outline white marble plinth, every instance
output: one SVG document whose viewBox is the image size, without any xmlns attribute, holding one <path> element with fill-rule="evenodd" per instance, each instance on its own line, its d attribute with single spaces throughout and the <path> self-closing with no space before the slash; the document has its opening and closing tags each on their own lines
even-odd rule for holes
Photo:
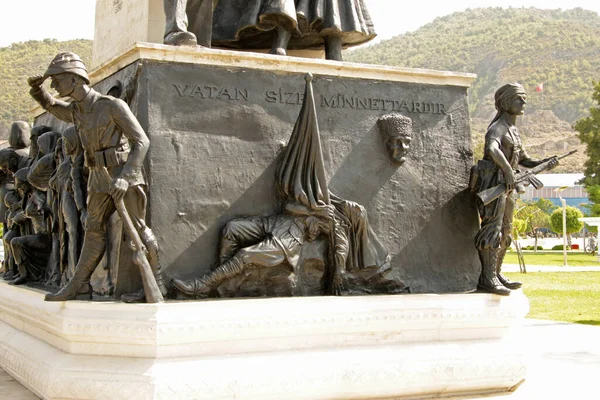
<svg viewBox="0 0 600 400">
<path fill-rule="evenodd" d="M 42 292 L 0 283 L 0 366 L 39 396 L 49 399 L 314 399 L 375 398 L 440 395 L 508 390 L 524 378 L 525 364 L 514 334 L 528 310 L 527 298 L 519 290 L 508 297 L 480 294 L 286 298 L 182 302 L 169 302 L 157 305 L 79 302 L 44 303 Z"/>
</svg>

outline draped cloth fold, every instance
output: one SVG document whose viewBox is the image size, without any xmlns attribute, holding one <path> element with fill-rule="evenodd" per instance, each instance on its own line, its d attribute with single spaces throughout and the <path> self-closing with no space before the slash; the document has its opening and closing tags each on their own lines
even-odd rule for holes
<svg viewBox="0 0 600 400">
<path fill-rule="evenodd" d="M 240 48 L 270 48 L 273 40 L 273 30 L 281 25 L 292 32 L 292 37 L 288 45 L 289 49 L 317 48 L 323 45 L 325 36 L 334 35 L 341 37 L 344 47 L 365 43 L 376 36 L 373 23 L 364 0 L 219 0 L 214 10 L 212 40 L 213 45 Z"/>
<path fill-rule="evenodd" d="M 320 136 L 316 113 L 312 83 L 312 77 L 307 76 L 307 82 L 305 88 L 304 99 L 300 113 L 294 127 L 277 174 L 277 182 L 279 190 L 286 200 L 293 200 L 309 209 L 314 210 L 331 203 L 324 170 L 323 157 Z"/>
<path fill-rule="evenodd" d="M 335 209 L 335 223 L 333 228 L 338 229 L 338 235 L 331 235 L 330 240 L 343 238 L 347 242 L 346 267 L 347 271 L 376 267 L 383 271 L 390 267 L 390 255 L 369 225 L 366 211 L 364 207 L 354 202 L 337 197 L 329 191 L 325 173 L 320 135 L 318 124 L 312 84 L 312 76 L 307 75 L 304 98 L 301 110 L 284 153 L 283 158 L 277 173 L 277 186 L 284 201 L 297 203 L 309 210 L 315 211 L 327 205 L 333 205 Z"/>
</svg>

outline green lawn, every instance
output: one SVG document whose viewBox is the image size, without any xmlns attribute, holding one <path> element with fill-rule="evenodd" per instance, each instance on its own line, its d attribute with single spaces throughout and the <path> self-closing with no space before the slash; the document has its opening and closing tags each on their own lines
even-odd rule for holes
<svg viewBox="0 0 600 400">
<path fill-rule="evenodd" d="M 528 296 L 530 303 L 530 312 L 527 317 L 594 325 L 600 325 L 600 272 L 538 272 L 525 274 L 517 273 L 505 273 L 512 280 L 523 281 L 523 291 Z"/>
<path fill-rule="evenodd" d="M 559 251 L 555 252 L 548 252 L 540 251 L 536 252 L 530 251 L 525 251 L 523 254 L 526 266 L 529 265 L 542 265 L 563 266 L 563 253 Z M 567 252 L 567 262 L 569 266 L 600 266 L 597 257 L 581 252 Z M 517 254 L 514 250 L 506 253 L 504 263 L 513 264 L 518 264 Z"/>
</svg>

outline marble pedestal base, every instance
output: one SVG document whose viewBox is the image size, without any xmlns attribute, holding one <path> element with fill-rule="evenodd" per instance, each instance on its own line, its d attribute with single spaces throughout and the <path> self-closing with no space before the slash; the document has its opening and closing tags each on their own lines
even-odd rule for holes
<svg viewBox="0 0 600 400">
<path fill-rule="evenodd" d="M 44 292 L 0 283 L 0 366 L 33 392 L 44 399 L 347 399 L 397 398 L 508 391 L 523 380 L 526 366 L 517 344 L 515 331 L 528 311 L 528 300 L 519 290 L 506 297 L 483 294 L 411 295 L 388 296 L 287 298 L 186 302 L 168 302 L 160 305 L 80 302 L 48 303 L 43 301 Z"/>
</svg>

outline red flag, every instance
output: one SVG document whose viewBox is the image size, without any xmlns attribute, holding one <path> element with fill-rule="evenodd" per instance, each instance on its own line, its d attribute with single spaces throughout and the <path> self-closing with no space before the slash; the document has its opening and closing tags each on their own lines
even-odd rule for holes
<svg viewBox="0 0 600 400">
<path fill-rule="evenodd" d="M 544 89 L 544 84 L 542 83 L 540 83 L 535 89 L 538 93 L 543 91 Z"/>
</svg>

